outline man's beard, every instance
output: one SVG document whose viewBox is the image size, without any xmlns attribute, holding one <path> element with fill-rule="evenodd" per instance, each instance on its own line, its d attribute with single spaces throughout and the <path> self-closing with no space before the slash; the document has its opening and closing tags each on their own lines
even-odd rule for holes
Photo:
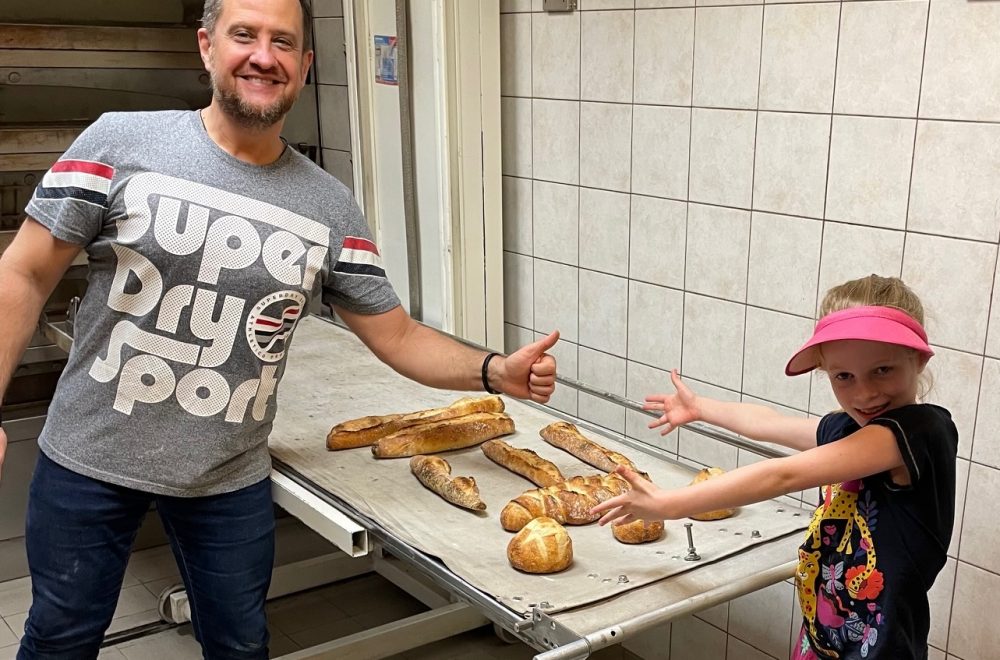
<svg viewBox="0 0 1000 660">
<path fill-rule="evenodd" d="M 212 71 L 211 80 L 214 98 L 218 100 L 222 110 L 239 124 L 251 130 L 261 130 L 268 129 L 283 118 L 291 110 L 298 96 L 283 96 L 277 101 L 266 107 L 260 107 L 253 105 L 240 96 L 234 87 L 227 88 L 220 84 L 216 74 Z"/>
</svg>

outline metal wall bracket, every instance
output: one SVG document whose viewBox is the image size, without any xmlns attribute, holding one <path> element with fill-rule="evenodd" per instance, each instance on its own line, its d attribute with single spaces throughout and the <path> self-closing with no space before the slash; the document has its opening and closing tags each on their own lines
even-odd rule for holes
<svg viewBox="0 0 1000 660">
<path fill-rule="evenodd" d="M 577 9 L 577 0 L 544 0 L 543 5 L 543 10 L 546 11 L 558 12 L 569 11 L 573 11 Z"/>
</svg>

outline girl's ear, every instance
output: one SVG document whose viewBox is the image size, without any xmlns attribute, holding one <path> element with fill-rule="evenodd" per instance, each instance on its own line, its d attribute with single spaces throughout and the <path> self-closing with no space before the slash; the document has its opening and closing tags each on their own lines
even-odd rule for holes
<svg viewBox="0 0 1000 660">
<path fill-rule="evenodd" d="M 922 373 L 931 356 L 922 353 L 916 353 L 918 373 Z"/>
</svg>

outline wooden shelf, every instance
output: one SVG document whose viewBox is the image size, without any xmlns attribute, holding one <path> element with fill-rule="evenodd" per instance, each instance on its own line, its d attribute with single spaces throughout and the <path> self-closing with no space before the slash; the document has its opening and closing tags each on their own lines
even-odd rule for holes
<svg viewBox="0 0 1000 660">
<path fill-rule="evenodd" d="M 15 154 L 41 154 L 57 152 L 61 152 L 68 148 L 76 138 L 83 131 L 83 126 L 69 126 L 65 125 L 51 126 L 40 126 L 14 127 L 0 128 L 0 155 Z"/>
<path fill-rule="evenodd" d="M 134 27 L 33 25 L 0 23 L 0 49 L 129 51 L 196 53 L 198 49 L 196 34 L 192 28 Z"/>
</svg>

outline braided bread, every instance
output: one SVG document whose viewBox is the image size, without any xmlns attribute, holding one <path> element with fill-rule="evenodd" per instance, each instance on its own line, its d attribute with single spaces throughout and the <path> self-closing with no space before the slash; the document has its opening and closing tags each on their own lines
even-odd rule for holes
<svg viewBox="0 0 1000 660">
<path fill-rule="evenodd" d="M 589 512 L 596 505 L 613 497 L 624 493 L 630 489 L 629 483 L 615 473 L 609 475 L 575 476 L 562 483 L 544 488 L 529 490 L 509 502 L 500 513 L 501 526 L 508 531 L 519 531 L 532 519 L 541 516 L 547 516 L 562 524 L 579 525 L 591 523 L 599 518 L 600 514 L 594 515 Z"/>
</svg>

